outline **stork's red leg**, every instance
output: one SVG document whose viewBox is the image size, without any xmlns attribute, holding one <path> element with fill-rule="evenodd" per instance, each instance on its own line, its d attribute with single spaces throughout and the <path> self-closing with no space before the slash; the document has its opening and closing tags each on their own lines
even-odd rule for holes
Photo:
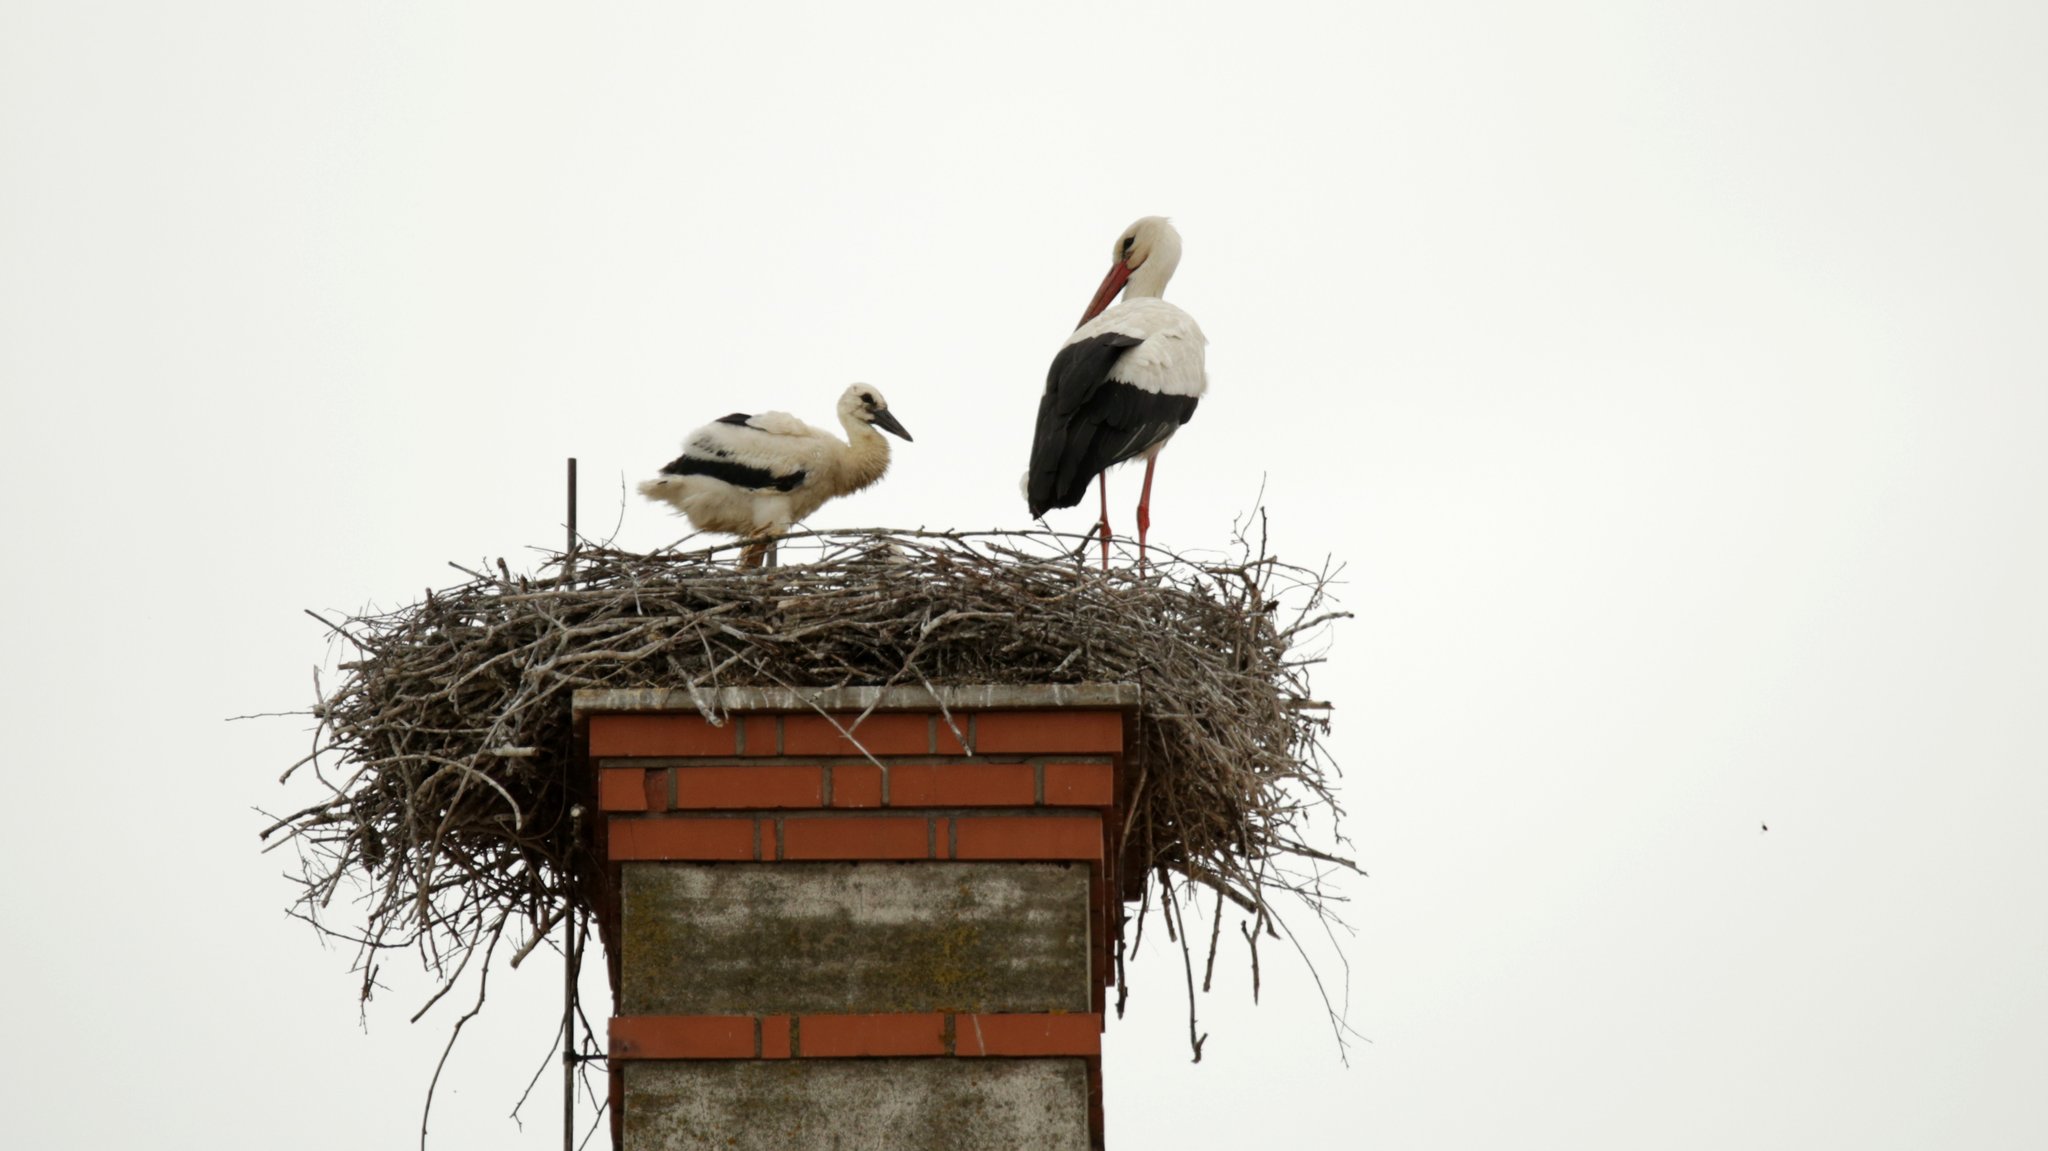
<svg viewBox="0 0 2048 1151">
<path fill-rule="evenodd" d="M 1108 513 L 1106 486 L 1106 471 L 1098 474 L 1097 484 L 1101 500 L 1101 517 L 1098 529 L 1101 543 L 1102 569 L 1107 572 L 1109 564 L 1110 528 Z"/>
<path fill-rule="evenodd" d="M 1148 459 L 1141 495 L 1136 515 L 1139 544 L 1139 571 L 1142 578 L 1145 569 L 1146 541 L 1150 523 L 1149 510 L 1149 501 L 1156 458 L 1156 454 Z"/>
</svg>

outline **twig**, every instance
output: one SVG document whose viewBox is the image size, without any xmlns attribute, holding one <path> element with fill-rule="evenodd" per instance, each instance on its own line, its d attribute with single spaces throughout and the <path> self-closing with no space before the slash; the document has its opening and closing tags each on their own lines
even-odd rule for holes
<svg viewBox="0 0 2048 1151">
<path fill-rule="evenodd" d="M 420 1151 L 425 1151 L 428 1132 L 428 1123 L 438 1081 L 464 1026 L 482 1010 L 486 999 L 490 957 L 503 930 L 506 921 L 501 919 L 492 931 L 485 948 L 485 959 L 479 970 L 478 991 L 476 1000 L 470 1009 L 456 1021 L 430 1081 L 423 1107 L 420 1135 Z"/>
</svg>

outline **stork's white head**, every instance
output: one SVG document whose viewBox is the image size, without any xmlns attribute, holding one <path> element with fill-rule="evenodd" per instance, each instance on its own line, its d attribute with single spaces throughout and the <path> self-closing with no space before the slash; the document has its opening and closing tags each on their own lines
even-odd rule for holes
<svg viewBox="0 0 2048 1151">
<path fill-rule="evenodd" d="M 912 437 L 903 426 L 889 411 L 887 402 L 880 391 L 871 385 L 857 383 L 850 386 L 843 394 L 838 406 L 838 414 L 843 424 L 850 427 L 856 424 L 870 425 L 889 432 L 907 441 L 911 441 Z"/>
<path fill-rule="evenodd" d="M 1107 308 L 1121 291 L 1134 298 L 1161 296 L 1181 257 L 1182 245 L 1179 234 L 1166 217 L 1148 216 L 1136 221 L 1121 233 L 1113 248 L 1113 263 L 1080 322 L 1084 324 Z"/>
</svg>

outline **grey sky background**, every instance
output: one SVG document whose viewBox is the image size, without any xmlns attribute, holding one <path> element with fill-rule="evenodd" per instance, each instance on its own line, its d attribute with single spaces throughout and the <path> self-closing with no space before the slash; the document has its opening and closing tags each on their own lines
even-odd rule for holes
<svg viewBox="0 0 2048 1151">
<path fill-rule="evenodd" d="M 400 1146 L 416 1140 L 419 1101 L 456 1005 L 407 1026 L 428 985 L 397 970 L 360 1028 L 346 960 L 279 913 L 291 890 L 254 838 L 303 723 L 222 719 L 307 705 L 325 642 L 301 610 L 396 605 L 457 577 L 446 565 L 558 544 L 562 458 L 582 458 L 585 524 L 647 548 L 682 534 L 665 512 L 617 491 L 669 459 L 686 429 L 729 410 L 785 409 L 822 424 L 846 382 L 877 383 L 914 434 L 883 486 L 821 511 L 812 526 L 1024 527 L 1017 487 L 1044 368 L 1135 216 L 1173 215 L 1188 247 L 1170 291 L 1210 334 L 1212 395 L 1160 462 L 1154 539 L 1185 550 L 1219 547 L 1262 488 L 1282 555 L 1346 563 L 1345 625 L 1317 686 L 1335 702 L 1349 834 L 1373 877 L 1350 888 L 1352 1065 L 1342 1067 L 1302 967 L 1268 953 L 1265 1004 L 1250 1009 L 1240 948 L 1205 1005 L 1208 1058 L 1188 1064 L 1177 958 L 1153 950 L 1105 1057 L 1112 1147 L 2029 1148 L 2048 1145 L 2047 549 L 2048 9 L 2025 3 L 690 5 L 115 4 L 0 2 L 0 381 L 4 381 L 6 712 L 13 738 L 0 970 L 14 991 L 1 1092 L 19 1146 Z M 553 1065 L 520 1130 L 503 1116 L 546 1054 L 560 968 L 494 975 L 490 1006 L 452 1062 L 433 1124 L 439 1148 L 558 1146 Z M 1128 532 L 1138 475 L 1111 477 L 1112 513 Z"/>
</svg>

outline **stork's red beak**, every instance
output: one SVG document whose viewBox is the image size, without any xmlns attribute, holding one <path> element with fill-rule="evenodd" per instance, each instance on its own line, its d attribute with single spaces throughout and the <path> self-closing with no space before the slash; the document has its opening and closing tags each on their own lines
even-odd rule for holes
<svg viewBox="0 0 2048 1151">
<path fill-rule="evenodd" d="M 1131 269 L 1122 260 L 1118 260 L 1107 273 L 1077 327 L 1085 324 L 1106 309 L 1124 287 L 1131 273 Z"/>
</svg>

